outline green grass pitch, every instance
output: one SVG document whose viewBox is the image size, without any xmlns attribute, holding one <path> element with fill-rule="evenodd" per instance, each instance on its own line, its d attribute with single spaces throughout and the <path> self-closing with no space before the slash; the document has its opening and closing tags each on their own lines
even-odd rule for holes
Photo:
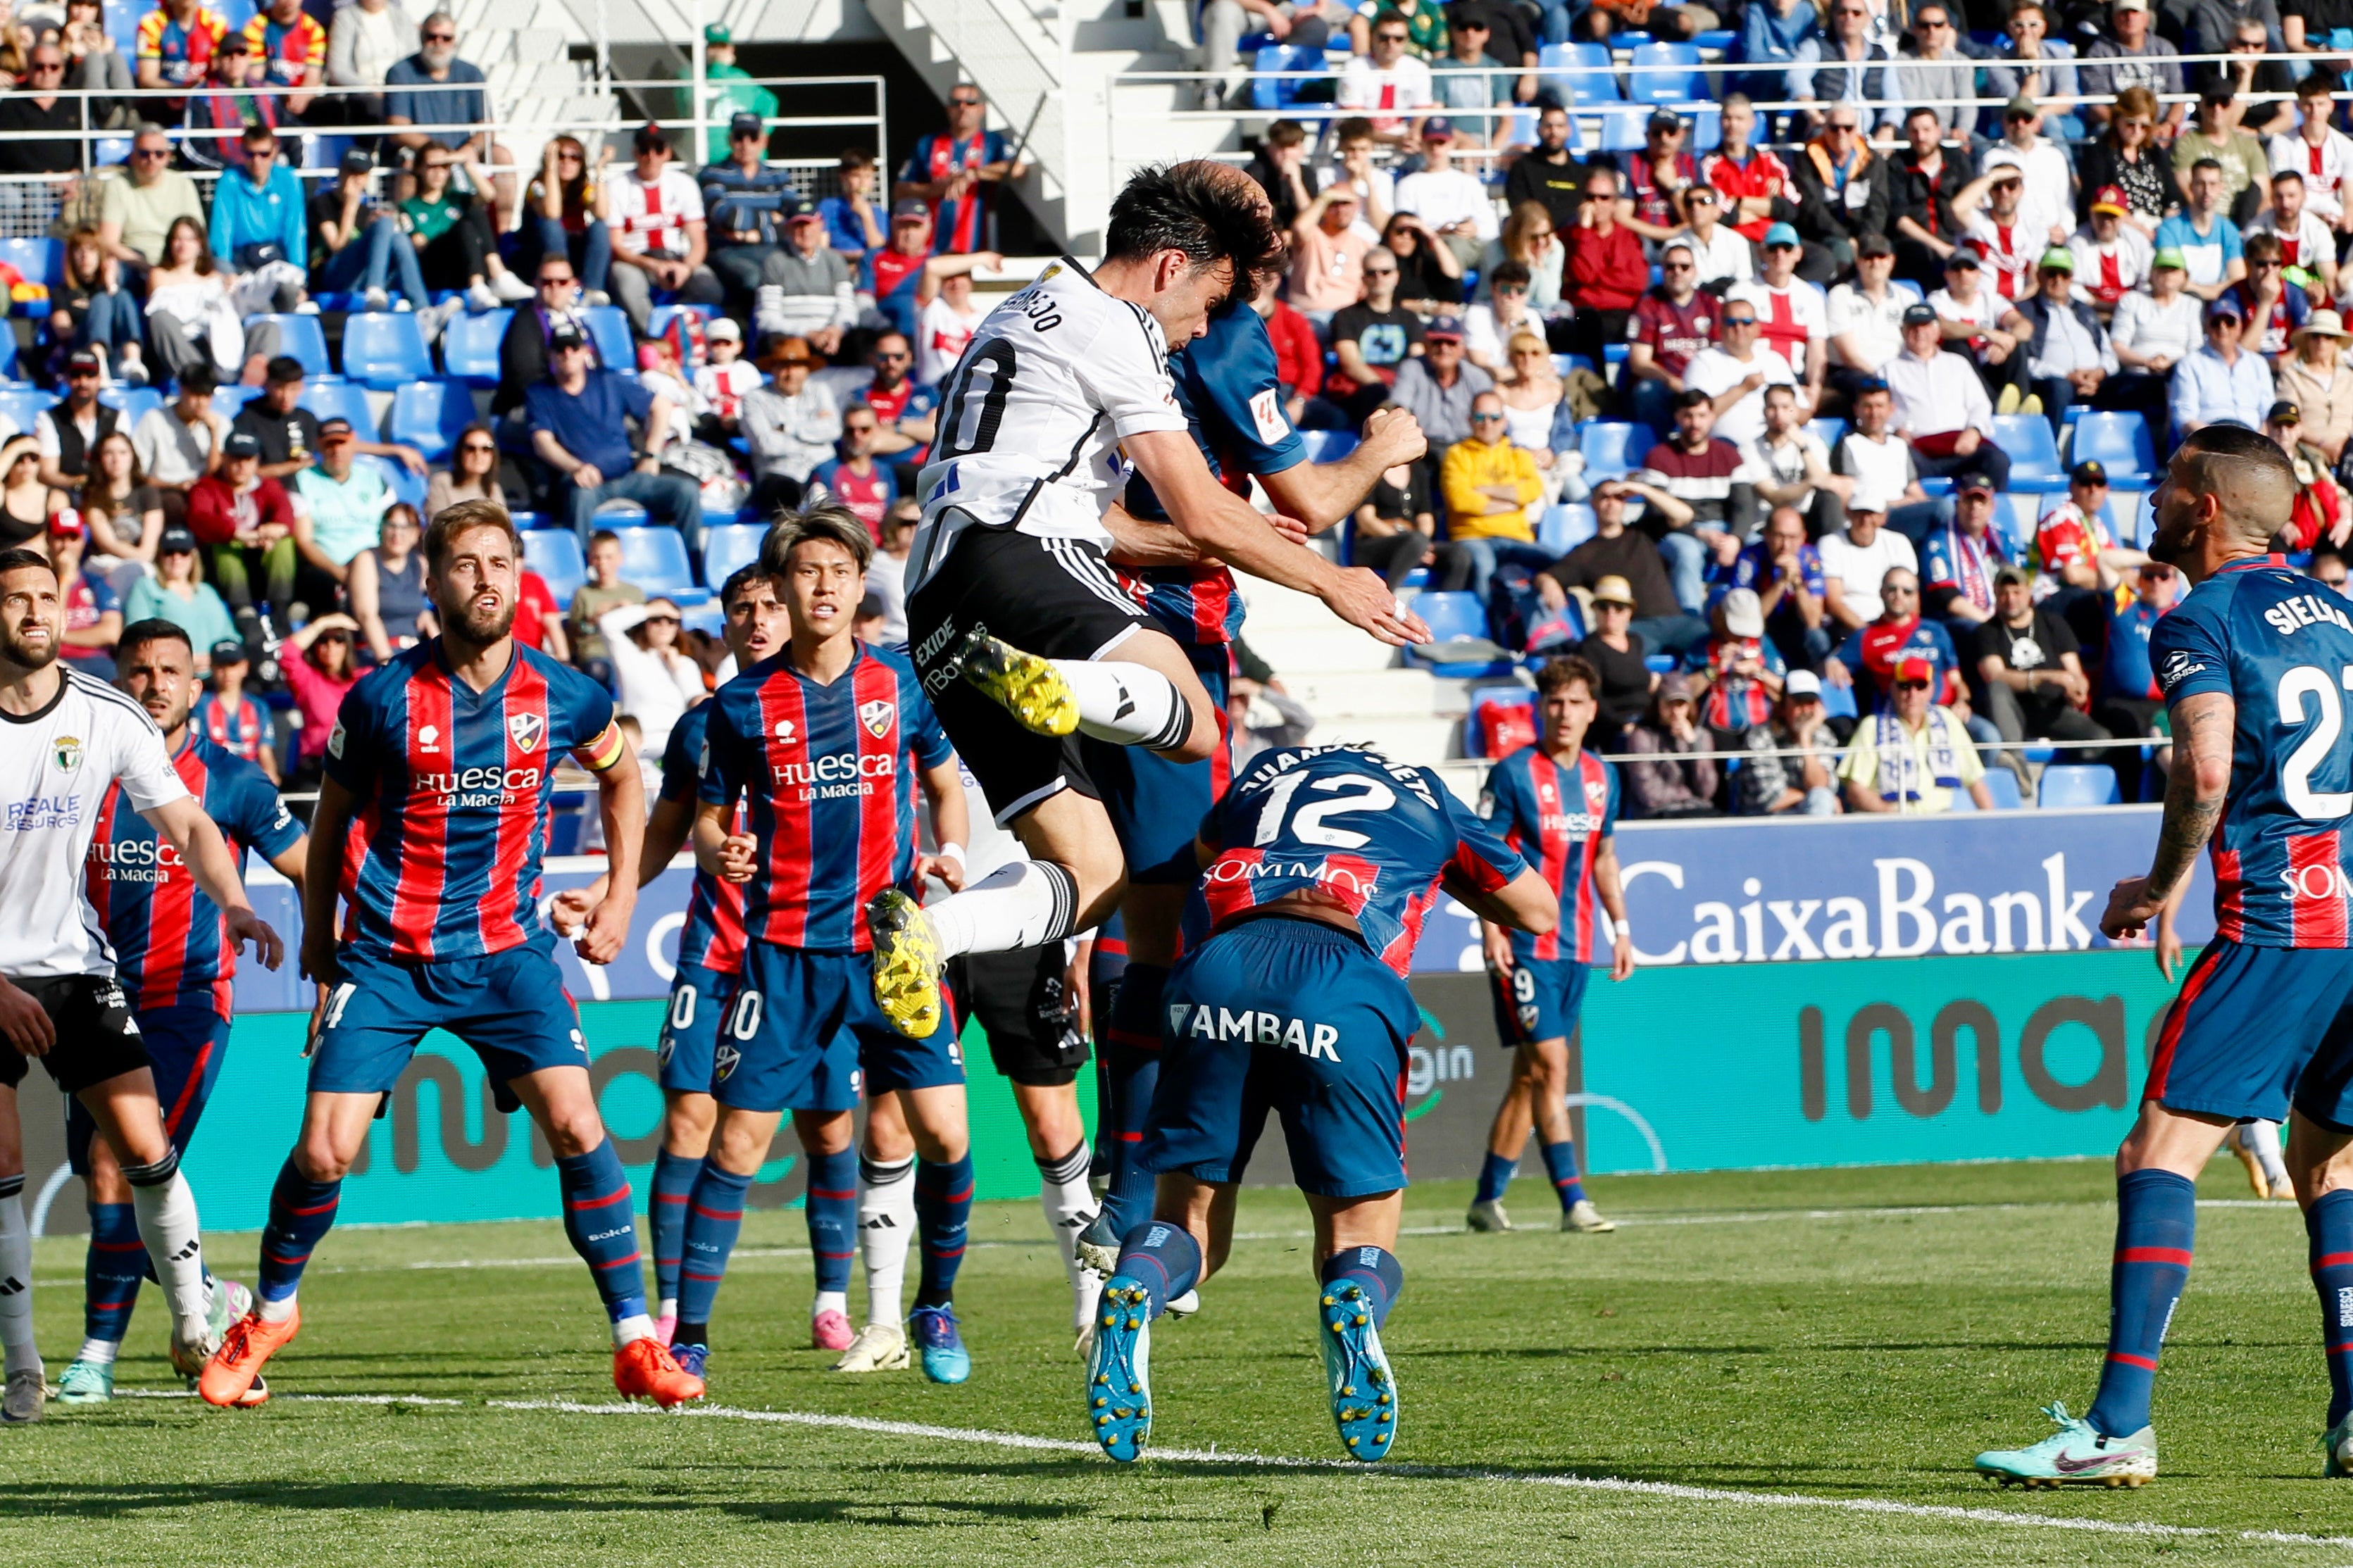
<svg viewBox="0 0 2353 1568">
<path fill-rule="evenodd" d="M 1202 1316 L 1162 1328 L 1153 1344 L 1159 1458 L 1119 1469 L 1087 1448 L 1064 1289 L 1035 1204 L 983 1205 L 958 1295 L 977 1368 L 965 1387 L 932 1387 L 917 1373 L 842 1380 L 805 1342 L 809 1276 L 797 1213 L 755 1215 L 720 1302 L 710 1414 L 614 1414 L 600 1311 L 555 1223 L 343 1231 L 325 1242 L 304 1286 L 304 1334 L 270 1371 L 280 1399 L 257 1413 L 210 1412 L 188 1398 L 126 1398 L 0 1435 L 0 1563 L 194 1563 L 1163 1564 L 1866 1563 L 2353 1563 L 2353 1487 L 2319 1479 L 2326 1378 L 2294 1206 L 2248 1203 L 2235 1164 L 2217 1163 L 2201 1190 L 2198 1264 L 2168 1344 L 2156 1409 L 2165 1474 L 2146 1491 L 2000 1492 L 1968 1471 L 1974 1451 L 2042 1436 L 2042 1402 L 2088 1403 L 2104 1335 L 2112 1182 L 2104 1164 L 2079 1163 L 1602 1179 L 1593 1194 L 1625 1227 L 1608 1237 L 1557 1235 L 1545 1184 L 1523 1179 L 1511 1205 L 1528 1229 L 1503 1237 L 1461 1233 L 1462 1184 L 1433 1183 L 1408 1194 L 1407 1290 L 1388 1333 L 1403 1389 L 1403 1435 L 1389 1464 L 1343 1467 L 1319 1389 L 1303 1206 L 1288 1192 L 1247 1193 L 1232 1263 L 1205 1289 Z M 37 1246 L 37 1305 L 53 1377 L 79 1342 L 80 1244 L 60 1238 Z M 124 1390 L 170 1390 L 159 1296 L 149 1287 L 121 1372 Z M 245 1275 L 255 1237 L 215 1237 L 215 1265 Z"/>
</svg>

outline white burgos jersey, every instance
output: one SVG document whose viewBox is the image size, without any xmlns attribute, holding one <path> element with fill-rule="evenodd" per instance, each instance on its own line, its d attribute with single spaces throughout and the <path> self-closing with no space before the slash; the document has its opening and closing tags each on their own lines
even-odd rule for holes
<svg viewBox="0 0 2353 1568">
<path fill-rule="evenodd" d="M 85 896 L 85 862 L 110 786 L 120 780 L 129 806 L 144 812 L 190 795 L 172 763 L 162 732 L 142 708 L 118 689 L 58 663 L 64 678 L 57 698 L 37 713 L 21 718 L 0 712 L 0 973 L 12 979 L 113 973 L 113 953 Z"/>
<path fill-rule="evenodd" d="M 986 315 L 943 388 L 936 439 L 919 485 L 923 510 L 906 579 L 911 594 L 936 571 L 963 529 L 976 524 L 1110 545 L 1102 518 L 1124 489 L 1132 466 L 1120 447 L 1123 438 L 1147 432 L 1187 430 L 1167 368 L 1167 347 L 1159 325 L 1146 310 L 1105 293 L 1078 263 L 1066 256 Z"/>
</svg>

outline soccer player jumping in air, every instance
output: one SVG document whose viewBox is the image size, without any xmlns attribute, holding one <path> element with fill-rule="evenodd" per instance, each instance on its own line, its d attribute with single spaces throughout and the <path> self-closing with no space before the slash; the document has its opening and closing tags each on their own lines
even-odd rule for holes
<svg viewBox="0 0 2353 1568">
<path fill-rule="evenodd" d="M 1187 909 L 1187 952 L 1166 984 L 1161 1079 L 1147 1121 L 1141 1159 L 1160 1176 L 1153 1218 L 1131 1230 L 1102 1300 L 1087 1370 L 1087 1421 L 1105 1452 L 1123 1462 L 1137 1458 L 1150 1426 L 1149 1322 L 1222 1262 L 1229 1243 L 1235 1194 L 1269 1108 L 1282 1119 L 1292 1170 L 1314 1215 L 1319 1285 L 1317 1321 L 1333 1415 L 1347 1455 L 1368 1462 L 1385 1457 L 1396 1438 L 1400 1397 L 1378 1332 L 1403 1284 L 1395 1249 L 1405 1184 L 1402 1094 L 1409 1044 L 1421 1016 L 1403 977 L 1439 885 L 1484 918 L 1538 934 L 1553 928 L 1558 895 L 1427 768 L 1397 764 L 1364 748 L 1340 746 L 1270 752 L 1252 761 L 1201 826 L 1196 854 L 1205 871 Z"/>
<path fill-rule="evenodd" d="M 1466 1221 L 1473 1231 L 1511 1230 L 1501 1200 L 1534 1124 L 1561 1209 L 1563 1231 L 1595 1233 L 1615 1230 L 1586 1195 L 1579 1181 L 1567 1102 L 1569 1037 L 1575 1032 L 1596 949 L 1597 912 L 1606 908 L 1615 929 L 1609 968 L 1613 981 L 1630 977 L 1635 963 L 1613 838 L 1620 790 L 1615 767 L 1582 747 L 1598 709 L 1599 674 L 1586 660 L 1570 656 L 1549 660 L 1537 675 L 1541 738 L 1494 764 L 1484 785 L 1480 811 L 1537 870 L 1556 893 L 1559 923 L 1542 936 L 1509 931 L 1493 921 L 1481 922 L 1499 1036 L 1516 1048 L 1512 1079 L 1495 1116 L 1482 1173 Z"/>
<path fill-rule="evenodd" d="M 702 1395 L 702 1381 L 681 1371 L 656 1337 L 646 1306 L 630 1186 L 597 1110 L 586 1044 L 536 901 L 555 764 L 568 752 L 596 774 L 612 883 L 575 943 L 585 962 L 608 963 L 625 942 L 638 885 L 638 857 L 645 815 L 638 773 L 601 687 L 511 637 L 520 590 L 522 542 L 507 512 L 493 501 L 465 501 L 441 510 L 425 532 L 426 585 L 442 630 L 366 676 L 344 697 L 328 747 L 304 884 L 303 972 L 321 985 L 302 1130 L 271 1191 L 252 1313 L 233 1326 L 199 1381 L 203 1398 L 218 1405 L 238 1401 L 267 1361 L 300 1331 L 297 1289 L 306 1262 L 333 1223 L 342 1181 L 364 1145 L 377 1109 L 429 1029 L 448 1028 L 480 1057 L 503 1108 L 526 1107 L 554 1154 L 568 1237 L 591 1271 L 611 1322 L 616 1388 L 668 1405 Z M 340 897 L 351 915 L 339 941 L 335 916 Z"/>
<path fill-rule="evenodd" d="M 2353 838 L 2353 756 L 2341 742 L 2353 677 L 2353 622 L 2339 597 L 2266 549 L 2289 519 L 2299 484 L 2280 447 L 2253 430 L 2222 424 L 2195 431 L 2176 451 L 2153 501 L 2157 527 L 2148 552 L 2183 572 L 2194 588 L 2154 629 L 2149 655 L 2168 704 L 2176 753 L 2151 870 L 2115 885 L 2101 927 L 2112 940 L 2141 934 L 2187 879 L 2201 847 L 2211 847 L 2218 931 L 2190 969 L 2158 1037 L 2137 1121 L 2117 1153 L 2119 1219 L 2110 1276 L 2110 1336 L 2096 1397 L 2083 1419 L 2049 1406 L 2060 1430 L 2023 1449 L 1980 1453 L 1975 1468 L 2004 1484 L 2141 1486 L 2158 1471 L 2150 1404 L 2161 1345 L 2192 1263 L 2196 1177 L 2242 1119 L 2280 1120 L 2294 1105 L 2287 1163 L 2306 1218 L 2331 1386 L 2325 1444 L 2328 1476 L 2353 1474 L 2353 1321 L 2341 1302 L 2353 1282 L 2353 961 L 2345 866 Z"/>
<path fill-rule="evenodd" d="M 1188 763 L 1208 759 L 1219 739 L 1215 712 L 1189 658 L 1123 590 L 1105 560 L 1105 515 L 1134 469 L 1147 478 L 1178 530 L 1204 553 L 1321 598 L 1343 618 L 1395 646 L 1430 637 L 1374 573 L 1342 569 L 1276 531 L 1209 472 L 1176 398 L 1166 363 L 1168 346 L 1201 336 L 1211 312 L 1271 262 L 1281 240 L 1261 196 L 1213 165 L 1187 163 L 1138 173 L 1113 204 L 1103 264 L 1092 275 L 1066 257 L 986 317 L 949 381 L 938 440 L 923 477 L 924 517 L 907 571 L 910 640 L 924 689 L 1001 824 L 1010 826 L 1032 856 L 927 909 L 890 889 L 871 907 L 877 1001 L 898 1027 L 926 1034 L 939 1018 L 938 966 L 952 955 L 1055 942 L 1108 915 L 1125 880 L 1124 856 L 1074 737 L 1147 747 Z"/>
</svg>

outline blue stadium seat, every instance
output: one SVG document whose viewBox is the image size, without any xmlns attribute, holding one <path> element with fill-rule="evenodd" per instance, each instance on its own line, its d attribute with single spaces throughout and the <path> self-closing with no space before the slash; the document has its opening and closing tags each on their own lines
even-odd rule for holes
<svg viewBox="0 0 2353 1568">
<path fill-rule="evenodd" d="M 472 395 L 464 382 L 427 377 L 405 383 L 396 392 L 390 418 L 389 439 L 417 447 L 430 462 L 447 462 L 460 433 L 475 417 Z"/>
<path fill-rule="evenodd" d="M 2048 421 L 2040 415 L 1996 415 L 1993 444 L 2008 455 L 2011 467 L 2008 489 L 2063 494 L 2067 489 L 2067 480 Z"/>
<path fill-rule="evenodd" d="M 0 381 L 10 381 L 17 378 L 18 364 L 16 336 L 13 331 L 0 331 Z"/>
<path fill-rule="evenodd" d="M 1985 779 L 1989 793 L 1993 798 L 1995 809 L 2014 811 L 2023 809 L 2023 801 L 2017 773 L 2006 766 L 1997 766 L 1987 769 Z"/>
<path fill-rule="evenodd" d="M 1949 795 L 1948 811 L 1954 814 L 1963 814 L 1975 813 L 1978 809 L 1973 797 L 1966 788 L 1953 789 Z M 1995 768 L 1989 772 L 2006 772 L 2006 769 Z"/>
<path fill-rule="evenodd" d="M 510 515 L 518 531 L 527 531 L 533 530 L 561 527 L 562 523 L 551 514 L 543 514 L 533 510 L 511 511 Z"/>
<path fill-rule="evenodd" d="M 1538 531 L 1538 543 L 1553 555 L 1564 555 L 1598 533 L 1598 524 L 1592 508 L 1586 504 L 1566 503 L 1546 510 Z"/>
<path fill-rule="evenodd" d="M 1636 105 L 1613 105 L 1601 110 L 1599 146 L 1604 153 L 1621 153 L 1640 151 L 1646 143 L 1647 122 L 1651 110 L 1646 107 Z"/>
<path fill-rule="evenodd" d="M 145 11 L 152 8 L 135 0 L 104 0 L 102 14 L 107 36 L 114 43 L 126 62 L 135 58 L 139 23 Z"/>
<path fill-rule="evenodd" d="M 1670 673 L 1679 667 L 1680 661 L 1675 656 L 1669 654 L 1651 654 L 1645 656 L 1644 662 L 1647 669 L 1655 674 Z"/>
<path fill-rule="evenodd" d="M 1722 143 L 1721 111 L 1715 104 L 1702 104 L 1693 114 L 1689 146 L 1695 153 L 1715 151 Z"/>
<path fill-rule="evenodd" d="M 1533 709 L 1535 695 L 1531 689 L 1514 684 L 1474 688 L 1470 691 L 1463 739 L 1465 755 L 1490 759 L 1497 754 L 1493 745 L 1493 738 L 1486 733 L 1481 722 L 1481 710 L 1483 705 L 1492 702 Z"/>
<path fill-rule="evenodd" d="M 1539 51 L 1539 73 L 1544 85 L 1553 88 L 1577 107 L 1623 101 L 1609 48 L 1596 42 L 1546 45 Z"/>
<path fill-rule="evenodd" d="M 659 595 L 682 605 L 702 603 L 711 595 L 697 584 L 681 534 L 666 525 L 615 528 L 623 550 L 623 578 L 645 590 L 649 596 Z"/>
<path fill-rule="evenodd" d="M 2077 764 L 2053 763 L 2043 770 L 2038 791 L 2038 804 L 2042 809 L 2105 805 L 2121 803 L 2121 796 L 2114 770 L 2105 764 Z"/>
<path fill-rule="evenodd" d="M 713 305 L 690 302 L 654 306 L 649 312 L 649 335 L 658 337 L 665 334 L 673 321 L 681 315 L 693 315 L 707 323 L 720 313 L 720 307 Z"/>
<path fill-rule="evenodd" d="M 307 376 L 318 376 L 333 371 L 319 317 L 290 313 L 261 313 L 244 318 L 248 331 L 259 322 L 271 322 L 278 326 L 281 341 L 278 353 L 294 357 L 302 364 Z"/>
<path fill-rule="evenodd" d="M 352 314 L 346 318 L 343 343 L 343 374 L 350 379 L 378 390 L 392 390 L 433 374 L 432 360 L 415 313 L 378 311 Z"/>
<path fill-rule="evenodd" d="M 1690 41 L 1694 49 L 1704 55 L 1712 51 L 1719 55 L 1729 52 L 1739 39 L 1736 30 L 1725 28 L 1707 30 L 1695 34 Z"/>
<path fill-rule="evenodd" d="M 388 487 L 396 498 L 422 512 L 427 492 L 427 479 L 424 476 L 412 474 L 406 466 L 396 459 L 369 454 L 361 454 L 353 458 L 354 463 L 372 466 L 383 476 Z"/>
<path fill-rule="evenodd" d="M 757 561 L 767 529 L 761 523 L 735 523 L 706 528 L 703 538 L 702 563 L 705 583 L 715 595 L 729 576 L 739 568 Z"/>
<path fill-rule="evenodd" d="M 233 422 L 247 404 L 261 395 L 263 389 L 237 384 L 217 387 L 211 399 L 212 405 L 225 418 Z"/>
<path fill-rule="evenodd" d="M 587 325 L 604 368 L 616 370 L 634 370 L 637 364 L 632 331 L 627 316 L 618 305 L 587 306 L 581 313 Z"/>
<path fill-rule="evenodd" d="M 1408 649 L 1409 658 L 1447 678 L 1473 678 L 1507 673 L 1513 667 L 1512 660 L 1471 657 L 1460 649 L 1450 658 L 1448 644 L 1468 639 L 1492 642 L 1484 607 L 1476 595 L 1466 592 L 1423 592 L 1412 599 L 1411 607 L 1433 631 L 1433 643 Z"/>
<path fill-rule="evenodd" d="M 1696 68 L 1699 63 L 1697 48 L 1687 42 L 1644 45 L 1632 49 L 1628 79 L 1628 97 L 1633 102 L 1648 105 L 1681 105 L 1705 97 Z"/>
<path fill-rule="evenodd" d="M 1343 430 L 1303 430 L 1299 433 L 1310 463 L 1330 463 L 1338 461 L 1354 450 L 1358 443 L 1355 433 Z"/>
<path fill-rule="evenodd" d="M 126 386 L 119 384 L 104 389 L 100 395 L 100 402 L 121 411 L 123 417 L 119 423 L 124 428 L 133 428 L 148 411 L 162 406 L 164 401 L 163 394 L 153 386 Z"/>
<path fill-rule="evenodd" d="M 1824 682 L 1822 693 L 1824 710 L 1827 717 L 1853 719 L 1859 716 L 1855 689 L 1852 684 L 1835 685 Z"/>
<path fill-rule="evenodd" d="M 62 283 L 65 250 L 62 242 L 54 238 L 0 237 L 0 261 L 16 267 L 26 281 L 45 284 L 54 290 Z"/>
<path fill-rule="evenodd" d="M 1597 420 L 1588 423 L 1580 428 L 1579 447 L 1586 459 L 1586 478 L 1590 480 L 1620 477 L 1634 469 L 1659 438 L 1649 426 Z"/>
<path fill-rule="evenodd" d="M 448 321 L 440 339 L 447 373 L 479 385 L 494 387 L 500 377 L 499 345 L 514 314 L 512 309 L 501 309 L 478 314 L 460 313 Z"/>
<path fill-rule="evenodd" d="M 523 532 L 525 564 L 545 581 L 557 603 L 568 605 L 575 593 L 586 579 L 585 559 L 576 537 L 566 529 L 543 528 Z"/>
<path fill-rule="evenodd" d="M 1324 50 L 1276 44 L 1259 48 L 1252 57 L 1251 105 L 1256 109 L 1272 112 L 1288 107 L 1298 100 L 1303 89 L 1314 84 L 1311 79 L 1277 77 L 1268 73 L 1320 71 L 1325 68 Z"/>
<path fill-rule="evenodd" d="M 1846 419 L 1832 417 L 1818 417 L 1808 421 L 1807 429 L 1820 439 L 1826 448 L 1833 452 L 1851 426 Z"/>
<path fill-rule="evenodd" d="M 2113 535 L 2119 544 L 2145 545 L 2154 529 L 2148 491 L 2138 489 L 2112 489 L 2104 510 Z"/>
<path fill-rule="evenodd" d="M 714 638 L 723 637 L 725 619 L 722 606 L 714 601 L 699 606 L 681 607 L 681 628 L 690 631 L 699 631 Z"/>
<path fill-rule="evenodd" d="M 378 425 L 364 388 L 347 381 L 306 381 L 299 404 L 322 421 L 339 416 L 349 420 L 356 436 L 363 440 L 377 439 Z"/>
<path fill-rule="evenodd" d="M 2105 465 L 2111 486 L 2142 489 L 2154 488 L 2158 469 L 2153 441 L 2145 417 L 2137 412 L 2086 412 L 2075 426 L 2071 450 L 2073 462 L 2095 460 Z"/>
<path fill-rule="evenodd" d="M 0 385 L 0 417 L 4 417 L 20 432 L 34 431 L 39 414 L 58 400 L 56 395 L 41 388 L 26 384 Z"/>
<path fill-rule="evenodd" d="M 2033 541 L 2037 524 L 2044 509 L 2045 497 L 2040 493 L 2013 491 L 1999 496 L 1994 521 L 2012 546 L 2021 551 Z"/>
</svg>

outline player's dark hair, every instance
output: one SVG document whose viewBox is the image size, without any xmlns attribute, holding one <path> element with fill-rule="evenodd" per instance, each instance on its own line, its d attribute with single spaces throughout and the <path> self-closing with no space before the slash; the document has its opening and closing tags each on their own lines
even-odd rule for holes
<svg viewBox="0 0 2353 1568">
<path fill-rule="evenodd" d="M 834 542 L 852 555 L 861 574 L 867 569 L 873 552 L 872 539 L 863 521 L 843 505 L 828 503 L 784 515 L 771 530 L 763 544 L 758 569 L 771 578 L 782 578 L 788 574 L 792 551 L 801 543 L 811 542 Z"/>
<path fill-rule="evenodd" d="M 2176 452 L 2186 459 L 2181 475 L 2182 487 L 2191 495 L 2228 493 L 2232 525 L 2242 539 L 2267 540 L 2287 526 L 2300 485 L 2291 461 L 2276 442 L 2260 431 L 2231 423 L 2204 426 L 2183 439 Z"/>
<path fill-rule="evenodd" d="M 57 575 L 55 564 L 47 555 L 37 551 L 20 548 L 0 551 L 0 575 L 20 569 L 37 568 Z"/>
<path fill-rule="evenodd" d="M 424 533 L 423 547 L 428 568 L 438 572 L 447 556 L 453 540 L 463 531 L 483 527 L 496 528 L 507 534 L 519 563 L 522 557 L 522 541 L 505 506 L 496 500 L 482 499 L 459 501 L 437 513 Z"/>
<path fill-rule="evenodd" d="M 1686 387 L 1684 391 L 1674 395 L 1672 404 L 1672 410 L 1677 412 L 1704 404 L 1713 405 L 1713 399 L 1702 390 L 1695 387 Z"/>
<path fill-rule="evenodd" d="M 192 661 L 194 656 L 193 642 L 186 630 L 176 623 L 156 616 L 128 626 L 119 637 L 115 653 L 117 664 L 127 664 L 134 651 L 156 640 L 177 640 L 189 648 Z"/>
<path fill-rule="evenodd" d="M 1577 654 L 1551 658 L 1540 668 L 1535 678 L 1536 689 L 1540 696 L 1548 696 L 1573 684 L 1582 683 L 1588 697 L 1598 700 L 1602 689 L 1600 678 L 1594 665 Z"/>
<path fill-rule="evenodd" d="M 1206 160 L 1144 169 L 1133 176 L 1111 206 L 1104 253 L 1106 261 L 1139 260 L 1173 248 L 1184 253 L 1196 273 L 1224 260 L 1232 265 L 1236 296 L 1248 296 L 1248 279 L 1282 267 L 1283 239 L 1262 189 L 1229 167 Z"/>
<path fill-rule="evenodd" d="M 720 602 L 723 611 L 731 606 L 739 595 L 747 592 L 752 585 L 770 579 L 770 574 L 757 562 L 739 567 L 725 579 L 720 594 Z"/>
</svg>

